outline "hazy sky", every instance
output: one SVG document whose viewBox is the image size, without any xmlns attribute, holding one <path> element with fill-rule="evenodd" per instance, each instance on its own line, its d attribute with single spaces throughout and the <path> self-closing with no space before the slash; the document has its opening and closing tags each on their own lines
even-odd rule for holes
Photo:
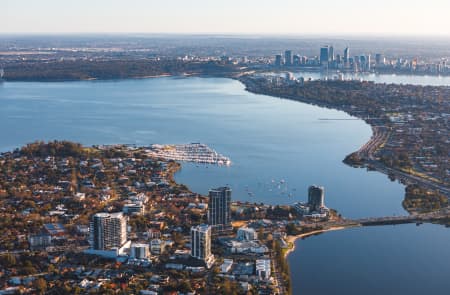
<svg viewBox="0 0 450 295">
<path fill-rule="evenodd" d="M 450 0 L 307 0 L 143 0 L 0 0 L 0 33 L 79 32 L 136 32 L 159 33 L 256 33 L 279 34 L 359 34 L 363 33 L 382 34 L 433 35 L 450 35 Z"/>
</svg>

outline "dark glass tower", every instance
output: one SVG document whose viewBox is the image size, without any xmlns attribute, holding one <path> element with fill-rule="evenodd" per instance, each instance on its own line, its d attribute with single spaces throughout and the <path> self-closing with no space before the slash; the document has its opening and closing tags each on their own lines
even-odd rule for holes
<svg viewBox="0 0 450 295">
<path fill-rule="evenodd" d="M 219 187 L 221 188 L 211 189 L 209 192 L 208 218 L 208 224 L 212 226 L 214 230 L 215 229 L 221 230 L 228 228 L 231 222 L 231 189 L 228 187 Z"/>
<path fill-rule="evenodd" d="M 329 59 L 329 47 L 327 46 L 320 48 L 320 64 L 323 65 L 328 65 Z"/>
<path fill-rule="evenodd" d="M 324 188 L 319 186 L 310 186 L 308 190 L 308 206 L 309 204 L 311 210 L 313 211 L 317 211 L 325 206 L 324 203 Z"/>
</svg>

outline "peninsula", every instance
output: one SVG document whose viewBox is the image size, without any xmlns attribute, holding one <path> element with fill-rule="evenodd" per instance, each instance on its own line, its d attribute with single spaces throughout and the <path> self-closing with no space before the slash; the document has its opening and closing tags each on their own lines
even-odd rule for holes
<svg viewBox="0 0 450 295">
<path fill-rule="evenodd" d="M 324 107 L 338 109 L 363 120 L 372 127 L 373 133 L 371 140 L 355 152 L 347 156 L 344 162 L 350 165 L 379 171 L 386 174 L 393 180 L 397 179 L 406 185 L 404 208 L 410 212 L 425 212 L 439 209 L 447 206 L 450 195 L 450 163 L 448 162 L 450 129 L 449 123 L 450 111 L 450 87 L 385 84 L 377 84 L 372 82 L 327 80 L 305 81 L 287 77 L 259 75 L 242 75 L 238 78 L 250 92 L 295 100 Z"/>
</svg>

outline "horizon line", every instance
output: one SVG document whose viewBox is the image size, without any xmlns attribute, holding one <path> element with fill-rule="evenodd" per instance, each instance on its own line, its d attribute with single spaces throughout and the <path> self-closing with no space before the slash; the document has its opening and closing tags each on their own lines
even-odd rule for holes
<svg viewBox="0 0 450 295">
<path fill-rule="evenodd" d="M 419 38 L 417 37 L 436 38 L 448 38 L 450 42 L 450 33 L 441 34 L 409 33 L 401 33 L 397 32 L 389 33 L 372 32 L 366 33 L 362 32 L 324 33 L 282 33 L 284 32 L 277 33 L 255 32 L 135 32 L 131 31 L 127 32 L 101 31 L 95 32 L 77 32 L 73 31 L 61 32 L 0 32 L 0 36 L 25 36 L 54 35 L 52 36 L 63 35 L 151 35 L 168 36 L 172 35 L 185 36 L 235 36 L 258 37 L 326 37 L 330 38 L 355 37 L 385 37 L 389 38 L 398 37 L 412 37 Z"/>
</svg>

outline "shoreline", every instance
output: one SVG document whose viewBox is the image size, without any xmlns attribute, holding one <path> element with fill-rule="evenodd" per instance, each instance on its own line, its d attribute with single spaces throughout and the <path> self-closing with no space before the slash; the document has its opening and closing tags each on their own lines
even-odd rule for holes
<svg viewBox="0 0 450 295">
<path fill-rule="evenodd" d="M 292 244 L 292 248 L 291 246 L 284 254 L 284 257 L 288 263 L 288 255 L 295 251 L 296 247 L 296 244 L 297 240 L 309 237 L 318 234 L 334 231 L 338 231 L 347 229 L 353 227 L 357 227 L 355 226 L 338 226 L 334 227 L 331 227 L 327 229 L 316 230 L 309 232 L 300 234 L 293 236 L 294 235 L 289 235 L 286 239 L 287 244 Z"/>
<path fill-rule="evenodd" d="M 263 95 L 277 98 L 286 99 L 315 106 L 344 112 L 348 115 L 364 122 L 371 128 L 371 138 L 357 150 L 345 156 L 343 162 L 347 165 L 354 168 L 366 168 L 370 166 L 373 170 L 390 177 L 392 173 L 397 181 L 406 188 L 408 185 L 408 180 L 425 188 L 433 190 L 443 190 L 445 194 L 450 197 L 450 189 L 439 187 L 441 184 L 434 181 L 430 181 L 430 179 L 407 173 L 406 172 L 395 168 L 391 168 L 379 161 L 373 159 L 371 153 L 367 154 L 368 158 L 361 163 L 363 165 L 354 165 L 351 163 L 346 162 L 346 159 L 359 152 L 367 146 L 370 146 L 376 138 L 375 128 L 378 126 L 372 124 L 367 120 L 357 114 L 351 114 L 348 109 L 342 108 L 331 103 L 319 102 L 314 99 L 300 96 L 278 94 L 270 91 L 261 90 L 244 77 L 235 77 L 236 80 L 243 84 L 247 92 L 259 95 Z M 444 86 L 435 86 L 439 88 Z"/>
<path fill-rule="evenodd" d="M 118 80 L 141 79 L 161 78 L 166 77 L 190 77 L 194 76 L 205 77 L 216 77 L 229 78 L 238 80 L 242 82 L 239 78 L 246 73 L 244 72 L 237 72 L 230 74 L 231 73 L 202 74 L 198 72 L 173 73 L 169 73 L 164 73 L 139 76 L 134 76 L 115 78 L 101 78 L 97 77 L 79 78 L 44 79 L 35 78 L 25 79 L 16 79 L 10 80 L 4 77 L 0 82 L 64 82 L 87 81 L 111 81 Z M 440 75 L 405 73 L 387 73 L 382 72 L 378 73 L 364 73 L 366 74 L 380 76 L 401 76 L 424 77 L 449 78 L 450 74 L 446 75 Z M 270 71 L 277 73 L 282 73 L 290 70 L 289 69 L 283 70 L 271 69 Z M 299 70 L 298 73 L 305 72 L 309 72 L 320 73 L 320 71 L 303 70 Z M 445 84 L 439 85 L 432 84 L 429 86 L 434 86 L 439 87 L 446 86 Z M 376 83 L 382 83 L 380 82 L 373 82 Z M 266 94 L 272 96 L 274 95 Z"/>
<path fill-rule="evenodd" d="M 165 73 L 165 74 L 150 75 L 144 76 L 134 76 L 118 78 L 99 78 L 93 77 L 77 79 L 31 79 L 30 80 L 24 79 L 12 80 L 4 79 L 0 81 L 4 83 L 57 83 L 61 82 L 62 83 L 72 82 L 101 81 L 122 81 L 129 80 L 152 79 L 158 78 L 177 77 L 189 77 L 198 75 L 195 73 L 176 74 Z"/>
</svg>

